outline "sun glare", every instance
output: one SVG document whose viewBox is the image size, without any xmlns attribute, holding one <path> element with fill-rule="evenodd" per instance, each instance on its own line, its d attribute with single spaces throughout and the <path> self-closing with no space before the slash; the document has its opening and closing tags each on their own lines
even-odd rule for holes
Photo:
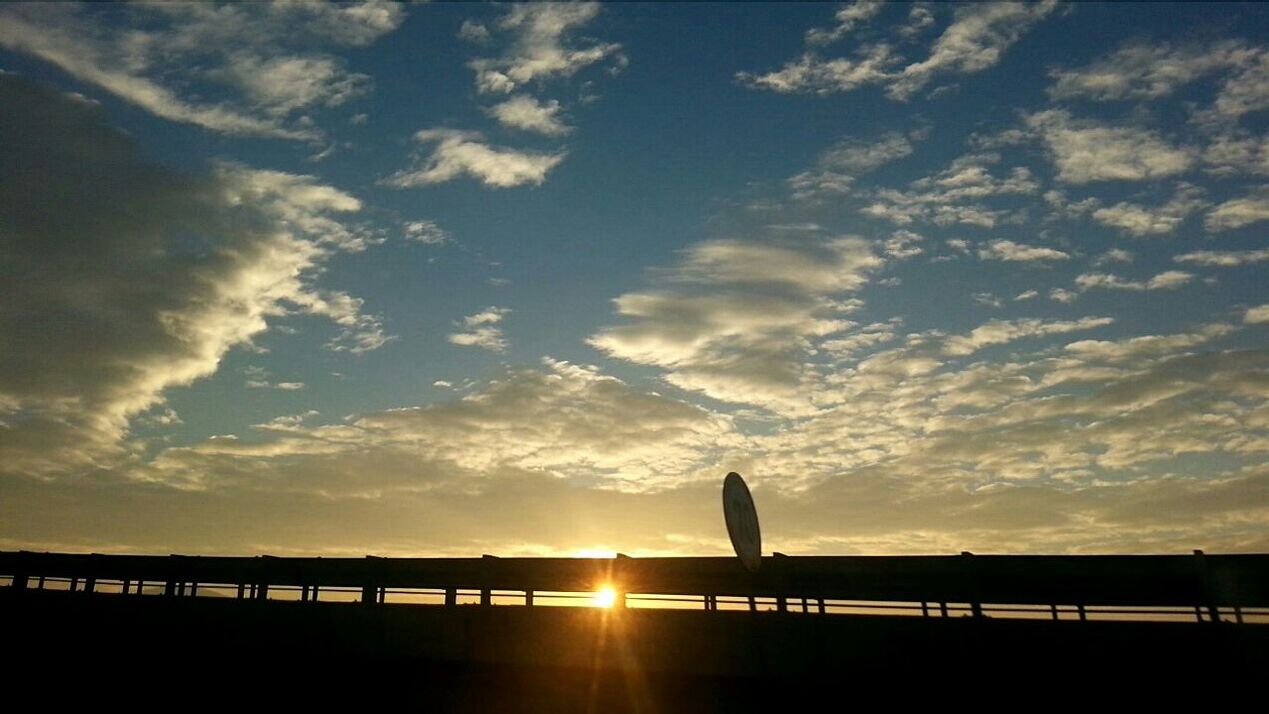
<svg viewBox="0 0 1269 714">
<path fill-rule="evenodd" d="M 604 586 L 597 591 L 593 598 L 593 604 L 598 607 L 607 608 L 613 607 L 616 601 L 617 595 L 615 589 L 610 586 Z"/>
</svg>

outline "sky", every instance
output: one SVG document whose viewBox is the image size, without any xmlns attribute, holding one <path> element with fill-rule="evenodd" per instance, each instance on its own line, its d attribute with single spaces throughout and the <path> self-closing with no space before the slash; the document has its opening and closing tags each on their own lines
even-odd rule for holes
<svg viewBox="0 0 1269 714">
<path fill-rule="evenodd" d="M 723 475 L 740 471 L 755 495 L 766 550 L 792 554 L 1234 552 L 1269 551 L 1269 183 L 1269 9 L 1264 5 L 1096 3 L 595 4 L 395 4 L 363 3 L 2 4 L 0 22 L 0 549 L 287 555 L 728 555 L 720 495 Z"/>
</svg>

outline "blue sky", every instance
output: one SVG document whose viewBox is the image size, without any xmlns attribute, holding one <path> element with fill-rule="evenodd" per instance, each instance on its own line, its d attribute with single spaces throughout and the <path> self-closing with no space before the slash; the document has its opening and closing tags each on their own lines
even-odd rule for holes
<svg viewBox="0 0 1269 714">
<path fill-rule="evenodd" d="M 0 9 L 0 262 L 8 282 L 0 311 L 0 548 L 226 553 L 551 554 L 597 549 L 639 554 L 727 552 L 716 490 L 729 469 L 750 480 L 771 546 L 788 553 L 1264 551 L 1269 517 L 1266 226 L 1269 221 L 1269 17 L 1261 5 L 1163 4 L 369 4 L 9 4 Z"/>
</svg>

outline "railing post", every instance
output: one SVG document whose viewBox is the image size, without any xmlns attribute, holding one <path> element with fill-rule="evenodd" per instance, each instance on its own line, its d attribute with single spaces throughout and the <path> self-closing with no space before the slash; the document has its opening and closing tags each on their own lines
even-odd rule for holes
<svg viewBox="0 0 1269 714">
<path fill-rule="evenodd" d="M 377 582 L 381 574 L 381 569 L 374 567 L 374 562 L 379 559 L 375 556 L 367 555 L 364 561 L 364 578 L 361 593 L 361 604 L 366 605 L 375 605 L 380 602 L 379 589 Z"/>
<path fill-rule="evenodd" d="M 447 588 L 445 591 L 445 606 L 455 606 L 457 603 L 457 592 L 456 588 Z"/>
<path fill-rule="evenodd" d="M 1198 566 L 1198 574 L 1202 587 L 1202 591 L 1207 601 L 1206 607 L 1208 611 L 1211 622 L 1216 623 L 1220 622 L 1220 617 L 1218 607 L 1212 599 L 1213 593 L 1212 581 L 1203 550 L 1199 549 L 1194 549 L 1193 554 L 1197 560 Z"/>
<path fill-rule="evenodd" d="M 974 592 L 970 604 L 972 616 L 975 618 L 983 618 L 983 612 L 980 600 L 981 595 L 980 588 L 976 575 L 977 571 L 972 561 L 973 553 L 969 551 L 962 551 L 961 556 L 970 559 L 968 566 L 970 573 L 969 581 L 974 585 Z"/>
<path fill-rule="evenodd" d="M 482 586 L 480 590 L 480 606 L 492 606 L 492 596 L 491 589 L 487 585 L 490 579 L 487 571 L 490 561 L 497 560 L 497 556 L 486 554 L 482 554 L 481 558 L 483 567 L 481 569 L 481 574 Z"/>
<path fill-rule="evenodd" d="M 29 562 L 30 558 L 26 551 L 21 551 L 16 555 L 17 564 L 11 585 L 14 590 L 26 590 L 29 585 L 30 571 Z"/>
<path fill-rule="evenodd" d="M 525 590 L 525 606 L 534 606 L 534 590 Z"/>
</svg>

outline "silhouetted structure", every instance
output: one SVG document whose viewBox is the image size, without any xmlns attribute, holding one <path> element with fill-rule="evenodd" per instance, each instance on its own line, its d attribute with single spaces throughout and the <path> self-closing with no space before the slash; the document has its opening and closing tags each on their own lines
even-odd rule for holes
<svg viewBox="0 0 1269 714">
<path fill-rule="evenodd" d="M 1204 672 L 1236 683 L 1269 665 L 1269 626 L 1250 623 L 1269 620 L 1269 555 L 1119 556 L 770 557 L 752 574 L 733 558 L 554 559 L 550 558 L 386 559 L 78 555 L 0 552 L 0 576 L 12 576 L 9 588 L 0 588 L 0 624 L 11 653 L 20 652 L 27 665 L 82 672 L 145 664 L 181 681 L 209 668 L 300 668 L 307 672 L 373 672 L 379 692 L 412 697 L 425 708 L 485 710 L 725 710 L 748 707 L 773 697 L 782 711 L 788 692 L 835 686 L 840 681 L 981 677 L 1088 678 Z M 463 606 L 461 599 L 540 605 L 548 592 L 588 592 L 609 584 L 638 605 L 644 595 L 690 596 L 698 610 Z M 279 687 L 273 692 L 291 703 L 310 699 L 326 703 L 331 690 Z M 412 592 L 432 593 L 437 606 L 393 604 L 392 597 Z M 1188 622 L 1102 621 L 1101 617 L 1161 617 L 1187 613 Z M 860 611 L 918 615 L 894 617 L 831 614 Z M 326 601 L 337 593 L 362 604 Z M 285 592 L 294 602 L 270 599 Z M 768 603 L 772 612 L 749 612 Z"/>
</svg>

